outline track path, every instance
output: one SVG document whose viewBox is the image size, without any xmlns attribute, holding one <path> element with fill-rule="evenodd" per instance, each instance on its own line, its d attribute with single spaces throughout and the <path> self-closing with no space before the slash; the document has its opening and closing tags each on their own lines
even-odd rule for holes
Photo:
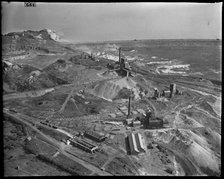
<svg viewBox="0 0 224 179">
<path fill-rule="evenodd" d="M 59 142 L 51 137 L 46 135 L 39 130 L 37 128 L 26 121 L 19 117 L 18 116 L 17 114 L 12 114 L 5 110 L 4 109 L 4 113 L 23 123 L 25 124 L 41 135 L 43 137 L 51 144 L 55 147 L 59 149 L 60 152 L 69 158 L 80 164 L 84 167 L 88 169 L 94 173 L 96 173 L 100 175 L 111 175 L 111 174 L 105 171 L 103 171 L 91 164 L 85 161 L 84 161 L 77 157 L 68 153 L 65 151 L 66 147 L 63 143 Z"/>
<path fill-rule="evenodd" d="M 61 107 L 59 111 L 59 113 L 62 113 L 63 112 L 66 105 L 68 101 L 69 101 L 71 97 L 74 93 L 74 91 L 76 87 L 76 86 L 75 84 L 71 91 L 68 95 L 66 99 Z"/>
</svg>

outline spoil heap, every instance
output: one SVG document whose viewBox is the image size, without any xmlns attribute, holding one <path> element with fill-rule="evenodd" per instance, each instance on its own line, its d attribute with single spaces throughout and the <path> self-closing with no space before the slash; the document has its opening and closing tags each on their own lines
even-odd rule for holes
<svg viewBox="0 0 224 179">
<path fill-rule="evenodd" d="M 124 77 L 125 78 L 118 79 L 114 79 L 106 81 L 99 83 L 93 88 L 92 93 L 96 96 L 100 97 L 109 101 L 111 101 L 118 95 L 119 91 L 123 89 L 124 88 L 130 89 L 132 90 L 134 94 L 134 98 L 136 99 L 140 99 L 140 95 L 139 97 L 140 92 L 140 88 L 138 87 L 136 82 L 130 78 Z"/>
<path fill-rule="evenodd" d="M 220 172 L 218 159 L 210 148 L 209 145 L 204 137 L 197 135 L 194 133 L 188 130 L 180 130 L 172 129 L 172 130 L 154 133 L 154 139 L 168 148 L 178 154 L 178 156 L 182 158 L 182 162 L 187 161 L 191 162 L 191 166 L 188 166 L 189 169 L 190 167 L 192 172 L 194 169 L 199 170 L 204 173 L 210 175 L 219 175 Z M 183 163 L 180 165 L 185 166 L 186 163 Z M 185 170 L 189 170 L 187 169 L 185 168 Z"/>
</svg>

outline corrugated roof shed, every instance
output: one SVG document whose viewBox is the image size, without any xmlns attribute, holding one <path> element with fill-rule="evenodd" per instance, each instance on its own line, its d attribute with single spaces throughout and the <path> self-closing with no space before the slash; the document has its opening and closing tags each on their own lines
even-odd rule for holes
<svg viewBox="0 0 224 179">
<path fill-rule="evenodd" d="M 87 137 L 89 137 L 93 138 L 98 141 L 103 141 L 101 140 L 105 139 L 105 137 L 100 135 L 99 134 L 92 131 L 85 131 L 84 135 Z"/>
<path fill-rule="evenodd" d="M 142 135 L 140 133 L 136 133 L 135 135 L 137 146 L 139 151 L 144 152 L 145 150 L 145 148 Z"/>
<path fill-rule="evenodd" d="M 132 132 L 128 137 L 129 145 L 131 154 L 138 154 L 139 152 L 139 150 L 138 150 L 135 138 L 135 136 Z"/>
</svg>

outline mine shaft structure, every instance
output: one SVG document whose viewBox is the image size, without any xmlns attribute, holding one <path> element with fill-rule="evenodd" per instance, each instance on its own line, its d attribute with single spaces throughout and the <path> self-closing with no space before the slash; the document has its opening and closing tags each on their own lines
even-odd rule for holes
<svg viewBox="0 0 224 179">
<path fill-rule="evenodd" d="M 131 70 L 125 67 L 125 59 L 123 58 L 121 58 L 121 46 L 119 49 L 119 69 L 118 73 L 122 76 L 127 76 L 128 78 L 131 74 Z"/>
<path fill-rule="evenodd" d="M 125 59 L 121 57 L 121 47 L 119 47 L 119 58 L 118 62 L 115 62 L 115 64 L 110 64 L 112 63 L 107 64 L 107 67 L 112 70 L 117 72 L 119 76 L 126 77 L 124 76 L 128 77 L 133 75 L 131 75 L 131 70 L 125 66 Z"/>
</svg>

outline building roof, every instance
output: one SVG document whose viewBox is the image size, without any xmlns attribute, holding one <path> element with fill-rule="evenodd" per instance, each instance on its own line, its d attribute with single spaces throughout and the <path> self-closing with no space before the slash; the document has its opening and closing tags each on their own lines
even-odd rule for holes
<svg viewBox="0 0 224 179">
<path fill-rule="evenodd" d="M 85 131 L 85 134 L 91 135 L 91 136 L 100 140 L 104 138 L 104 136 L 99 135 L 99 134 L 92 131 Z"/>
<path fill-rule="evenodd" d="M 71 138 L 73 138 L 73 135 L 66 131 L 62 129 L 57 128 L 56 130 L 60 132 L 65 134 L 66 135 Z"/>
<path fill-rule="evenodd" d="M 139 151 L 137 147 L 136 138 L 135 140 L 135 136 L 132 132 L 128 137 L 130 147 L 131 153 L 136 152 L 138 153 Z"/>
<path fill-rule="evenodd" d="M 170 93 L 170 90 L 163 90 L 164 93 Z"/>
<path fill-rule="evenodd" d="M 82 139 L 76 139 L 78 138 L 74 139 L 70 139 L 70 141 L 78 144 L 91 150 L 91 149 L 97 147 L 95 145 L 87 141 Z"/>
<path fill-rule="evenodd" d="M 140 133 L 136 133 L 135 136 L 137 143 L 139 149 L 145 150 L 143 139 L 142 135 Z"/>
<path fill-rule="evenodd" d="M 139 121 L 133 121 L 133 124 L 141 124 L 141 122 Z"/>
<path fill-rule="evenodd" d="M 161 120 L 149 120 L 149 124 L 158 124 L 162 122 Z"/>
</svg>

